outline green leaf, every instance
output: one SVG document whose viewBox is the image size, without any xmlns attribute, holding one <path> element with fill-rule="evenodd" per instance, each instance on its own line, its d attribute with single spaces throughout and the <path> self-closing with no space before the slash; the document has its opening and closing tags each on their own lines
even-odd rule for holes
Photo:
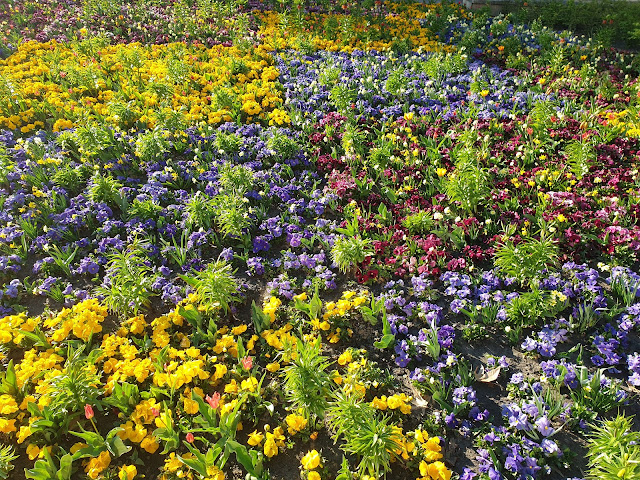
<svg viewBox="0 0 640 480">
<path fill-rule="evenodd" d="M 205 477 L 207 476 L 207 470 L 206 465 L 204 461 L 204 456 L 202 460 L 195 458 L 185 458 L 178 455 L 179 460 L 189 467 L 194 470 L 201 475 Z"/>
<path fill-rule="evenodd" d="M 385 349 L 387 348 L 395 342 L 395 336 L 390 334 L 386 335 L 383 335 L 383 336 L 380 341 L 374 342 L 374 346 L 377 348 L 381 349 Z"/>
<path fill-rule="evenodd" d="M 34 342 L 34 346 L 37 346 L 45 348 L 51 348 L 51 344 L 48 341 L 44 333 L 38 329 L 36 329 L 35 332 L 30 332 L 22 330 L 18 330 L 19 333 L 30 340 Z"/>
<path fill-rule="evenodd" d="M 112 455 L 117 458 L 130 451 L 131 447 L 124 444 L 122 440 L 117 434 L 124 429 L 120 427 L 116 427 L 111 430 L 107 435 L 106 440 L 107 448 Z"/>
<path fill-rule="evenodd" d="M 0 394 L 8 394 L 14 396 L 20 391 L 17 384 L 17 379 L 13 362 L 13 359 L 8 364 L 6 372 L 2 375 L 0 383 Z"/>
<path fill-rule="evenodd" d="M 271 324 L 270 317 L 264 313 L 262 309 L 256 305 L 255 301 L 252 301 L 251 308 L 251 314 L 255 329 L 257 334 L 260 335 L 264 330 L 269 328 L 270 324 Z"/>
<path fill-rule="evenodd" d="M 58 480 L 68 480 L 71 478 L 72 470 L 73 457 L 69 454 L 65 454 L 64 456 L 60 458 L 60 467 L 58 473 Z"/>
<path fill-rule="evenodd" d="M 228 440 L 225 445 L 235 454 L 238 461 L 251 475 L 257 476 L 261 474 L 262 467 L 261 464 L 256 466 L 252 457 L 245 446 L 241 444 L 234 440 Z"/>
<path fill-rule="evenodd" d="M 386 311 L 383 310 L 383 335 L 380 341 L 374 342 L 374 346 L 380 349 L 384 349 L 388 348 L 394 344 L 395 340 L 395 336 L 391 332 L 391 327 L 386 315 Z"/>
<path fill-rule="evenodd" d="M 105 445 L 105 440 L 102 436 L 97 433 L 93 432 L 80 432 L 70 431 L 69 433 L 78 437 L 82 439 L 90 446 L 98 447 Z"/>
</svg>

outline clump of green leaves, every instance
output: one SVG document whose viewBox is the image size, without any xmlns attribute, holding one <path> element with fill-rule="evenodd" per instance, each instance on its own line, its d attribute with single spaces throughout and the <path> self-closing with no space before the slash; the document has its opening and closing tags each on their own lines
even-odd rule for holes
<svg viewBox="0 0 640 480">
<path fill-rule="evenodd" d="M 592 146 L 588 143 L 583 141 L 575 141 L 566 146 L 565 154 L 567 157 L 567 164 L 578 180 L 581 180 L 585 174 L 589 172 L 590 163 L 595 159 L 595 153 Z"/>
<path fill-rule="evenodd" d="M 296 141 L 279 131 L 275 131 L 272 136 L 267 142 L 268 147 L 272 150 L 275 151 L 278 156 L 282 158 L 290 158 L 296 155 L 299 151 L 300 147 Z"/>
<path fill-rule="evenodd" d="M 191 197 L 186 206 L 187 218 L 187 223 L 193 228 L 201 228 L 205 230 L 209 230 L 212 227 L 215 214 L 216 205 L 212 198 L 200 191 Z"/>
<path fill-rule="evenodd" d="M 242 138 L 235 134 L 231 133 L 218 132 L 216 136 L 215 142 L 215 146 L 219 152 L 230 154 L 239 152 L 241 147 L 243 143 Z"/>
<path fill-rule="evenodd" d="M 516 278 L 521 284 L 526 284 L 535 285 L 542 270 L 551 268 L 557 264 L 558 256 L 558 248 L 551 237 L 541 234 L 539 239 L 531 237 L 526 238 L 517 245 L 512 241 L 507 241 L 499 245 L 494 256 L 496 265 L 501 271 L 505 275 Z"/>
<path fill-rule="evenodd" d="M 594 427 L 589 437 L 589 443 L 587 456 L 589 468 L 587 478 L 601 480 L 628 480 L 637 478 L 640 474 L 640 432 L 633 431 L 632 418 L 623 415 L 619 415 L 612 419 L 604 421 L 600 424 Z"/>
<path fill-rule="evenodd" d="M 397 96 L 401 94 L 406 89 L 407 85 L 407 79 L 404 70 L 395 70 L 390 74 L 385 83 L 385 89 L 393 95 Z"/>
<path fill-rule="evenodd" d="M 91 180 L 89 188 L 89 198 L 94 202 L 98 203 L 103 202 L 113 207 L 114 206 L 120 208 L 121 212 L 126 212 L 128 208 L 128 201 L 126 197 L 122 192 L 123 185 L 118 181 L 109 175 L 104 176 L 99 173 L 96 173 Z"/>
<path fill-rule="evenodd" d="M 360 475 L 367 474 L 375 478 L 379 478 L 385 475 L 390 469 L 391 460 L 398 457 L 395 452 L 401 450 L 402 437 L 397 427 L 391 423 L 390 417 L 380 415 L 370 404 L 366 403 L 356 394 L 348 395 L 340 392 L 329 409 L 329 420 L 333 434 L 335 440 L 343 438 L 342 450 L 360 457 L 358 468 Z"/>
<path fill-rule="evenodd" d="M 52 179 L 53 183 L 58 186 L 65 189 L 70 195 L 76 195 L 83 189 L 90 174 L 89 169 L 83 166 L 77 167 L 73 167 L 69 165 L 65 165 L 54 173 Z"/>
<path fill-rule="evenodd" d="M 284 391 L 287 398 L 294 410 L 300 410 L 307 419 L 323 418 L 328 407 L 333 385 L 328 370 L 331 363 L 325 356 L 321 355 L 321 338 L 313 342 L 303 341 L 297 338 L 295 356 L 291 345 L 289 354 L 292 358 L 291 364 L 283 370 L 284 381 L 285 385 Z"/>
<path fill-rule="evenodd" d="M 445 192 L 452 201 L 459 202 L 462 209 L 469 213 L 475 212 L 490 190 L 488 173 L 477 161 L 474 151 L 470 149 L 464 149 L 457 153 L 458 159 L 455 166 L 455 170 L 450 174 L 445 183 Z"/>
<path fill-rule="evenodd" d="M 604 414 L 623 404 L 626 398 L 619 395 L 620 382 L 613 379 L 606 378 L 604 369 L 597 369 L 591 376 L 585 366 L 576 368 L 577 379 L 579 384 L 579 388 L 572 390 L 571 395 L 574 405 L 572 409 L 572 413 L 574 417 L 591 421 L 595 420 L 598 415 Z"/>
<path fill-rule="evenodd" d="M 225 312 L 228 312 L 231 304 L 238 300 L 238 282 L 234 275 L 231 265 L 223 260 L 218 260 L 207 265 L 205 269 L 197 273 L 193 276 L 181 275 L 182 279 L 195 289 L 201 303 L 207 310 L 221 309 Z"/>
<path fill-rule="evenodd" d="M 370 240 L 359 236 L 353 237 L 343 237 L 336 240 L 331 251 L 333 260 L 338 266 L 343 273 L 347 272 L 358 264 L 363 262 L 366 256 L 372 252 L 370 245 Z"/>
<path fill-rule="evenodd" d="M 2 445 L 0 448 L 0 479 L 5 479 L 9 478 L 9 474 L 13 469 L 12 461 L 19 457 L 14 454 L 13 446 L 8 446 Z"/>
<path fill-rule="evenodd" d="M 146 245 L 136 239 L 132 244 L 122 251 L 113 253 L 108 256 L 107 273 L 103 284 L 95 289 L 95 294 L 104 298 L 103 303 L 110 311 L 122 318 L 126 318 L 131 315 L 137 315 L 138 311 L 150 305 L 150 298 L 154 295 L 151 287 L 152 281 L 150 268 L 145 263 L 146 257 L 144 253 Z"/>
<path fill-rule="evenodd" d="M 433 224 L 433 219 L 429 212 L 424 211 L 420 211 L 413 214 L 406 216 L 402 223 L 404 227 L 408 229 L 409 233 L 414 234 L 422 234 L 426 233 L 430 231 Z"/>
</svg>

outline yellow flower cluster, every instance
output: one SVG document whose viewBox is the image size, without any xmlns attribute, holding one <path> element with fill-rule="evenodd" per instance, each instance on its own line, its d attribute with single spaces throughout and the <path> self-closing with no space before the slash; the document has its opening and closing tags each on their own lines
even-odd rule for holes
<svg viewBox="0 0 640 480">
<path fill-rule="evenodd" d="M 88 461 L 85 467 L 85 471 L 89 478 L 94 479 L 98 478 L 103 471 L 110 465 L 111 461 L 111 457 L 108 451 L 104 450 L 106 451 L 101 452 L 98 457 L 93 458 Z"/>
<path fill-rule="evenodd" d="M 0 319 L 0 344 L 7 344 L 12 342 L 17 345 L 19 345 L 24 337 L 19 330 L 32 332 L 40 322 L 40 317 L 30 318 L 23 314 L 22 314 L 6 316 Z"/>
<path fill-rule="evenodd" d="M 350 313 L 357 311 L 359 307 L 367 301 L 368 292 L 362 292 L 359 294 L 353 291 L 345 291 L 341 299 L 336 302 L 329 302 L 325 304 L 325 312 L 322 317 L 322 322 L 316 320 L 311 323 L 315 330 L 331 330 L 328 336 L 329 343 L 337 343 L 343 335 L 352 336 L 353 330 L 347 326 L 351 323 L 346 320 L 342 322 L 337 320 L 341 320 Z"/>
<path fill-rule="evenodd" d="M 278 454 L 281 447 L 284 447 L 285 441 L 284 431 L 281 426 L 275 427 L 272 432 L 270 425 L 266 424 L 264 427 L 264 433 L 261 433 L 256 430 L 249 435 L 248 444 L 252 446 L 260 446 L 264 440 L 263 449 L 264 455 L 270 458 Z"/>
<path fill-rule="evenodd" d="M 268 315 L 272 322 L 274 322 L 276 317 L 276 311 L 282 304 L 281 300 L 274 296 L 271 296 L 268 302 L 263 303 L 263 312 Z"/>
<path fill-rule="evenodd" d="M 95 299 L 87 299 L 75 305 L 70 309 L 65 308 L 54 317 L 45 321 L 44 326 L 48 328 L 56 328 L 52 336 L 52 340 L 56 342 L 60 342 L 66 339 L 71 332 L 76 337 L 86 342 L 94 334 L 102 331 L 102 324 L 108 313 L 107 308 L 103 306 Z"/>
<path fill-rule="evenodd" d="M 123 440 L 129 440 L 135 443 L 139 443 L 141 448 L 151 454 L 157 451 L 159 447 L 159 443 L 153 435 L 151 430 L 146 427 L 152 424 L 159 428 L 163 426 L 160 415 L 161 405 L 158 404 L 154 398 L 148 400 L 144 400 L 137 405 L 130 417 L 130 420 L 121 425 L 122 429 L 117 435 Z"/>
<path fill-rule="evenodd" d="M 94 120 L 120 128 L 145 127 L 152 128 L 178 113 L 185 124 L 201 123 L 216 124 L 234 119 L 251 122 L 288 122 L 282 111 L 269 115 L 282 103 L 281 88 L 276 81 L 280 73 L 270 64 L 271 58 L 261 46 L 248 54 L 233 47 L 216 46 L 208 50 L 201 45 L 170 44 L 166 45 L 107 45 L 88 40 L 77 43 L 60 44 L 53 41 L 42 43 L 31 41 L 21 44 L 13 54 L 0 62 L 0 128 L 19 129 L 24 133 L 47 126 L 58 131 Z"/>
<path fill-rule="evenodd" d="M 290 435 L 294 435 L 299 432 L 306 428 L 308 421 L 304 416 L 298 414 L 292 413 L 287 416 L 285 420 L 288 427 L 288 431 Z"/>
<path fill-rule="evenodd" d="M 625 110 L 618 112 L 609 111 L 602 114 L 607 124 L 612 127 L 626 131 L 627 136 L 634 138 L 640 138 L 640 119 L 637 115 L 633 116 L 629 110 Z M 638 93 L 638 97 L 640 98 L 640 93 Z"/>
<path fill-rule="evenodd" d="M 418 446 L 416 450 L 415 454 L 420 456 L 422 459 L 419 466 L 421 477 L 417 480 L 450 480 L 451 476 L 451 472 L 441 460 L 443 456 L 441 452 L 440 437 L 429 437 L 427 432 L 418 429 L 411 433 Z"/>
<path fill-rule="evenodd" d="M 383 411 L 388 409 L 393 410 L 399 410 L 406 415 L 411 413 L 411 406 L 409 403 L 412 398 L 403 393 L 397 394 L 387 397 L 388 396 L 383 396 L 379 398 L 377 396 L 372 400 L 371 404 L 373 407 Z"/>
<path fill-rule="evenodd" d="M 436 5 L 417 4 L 405 4 L 385 2 L 391 11 L 385 16 L 374 22 L 367 21 L 366 17 L 356 18 L 352 15 L 309 13 L 305 19 L 311 24 L 311 32 L 299 32 L 291 29 L 281 32 L 282 19 L 279 13 L 271 11 L 263 13 L 260 17 L 263 25 L 260 30 L 265 47 L 269 49 L 300 48 L 303 42 L 319 49 L 350 52 L 356 49 L 386 51 L 391 50 L 399 39 L 407 39 L 414 48 L 420 48 L 424 51 L 449 51 L 453 48 L 440 42 L 427 28 L 422 26 L 421 22 L 435 14 Z M 327 25 L 343 26 L 341 33 L 330 34 Z M 464 16 L 464 10 L 460 8 L 459 15 Z"/>
</svg>

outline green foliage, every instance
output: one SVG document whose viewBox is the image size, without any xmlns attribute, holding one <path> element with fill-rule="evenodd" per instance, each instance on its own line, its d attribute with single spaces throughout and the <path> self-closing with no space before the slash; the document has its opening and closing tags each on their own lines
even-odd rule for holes
<svg viewBox="0 0 640 480">
<path fill-rule="evenodd" d="M 565 154 L 567 157 L 567 164 L 578 180 L 581 180 L 585 174 L 589 172 L 590 163 L 595 160 L 595 153 L 592 146 L 588 143 L 583 141 L 575 141 L 566 146 Z"/>
<path fill-rule="evenodd" d="M 69 165 L 65 165 L 54 173 L 52 179 L 53 183 L 58 186 L 67 190 L 70 196 L 77 195 L 85 186 L 90 174 L 89 170 L 84 167 L 73 167 Z"/>
<path fill-rule="evenodd" d="M 152 281 L 151 270 L 145 263 L 144 249 L 145 245 L 136 239 L 133 243 L 128 246 L 125 250 L 108 255 L 107 274 L 102 285 L 96 288 L 94 294 L 104 297 L 103 304 L 113 313 L 125 319 L 131 315 L 137 315 L 140 309 L 148 307 L 150 303 L 150 298 L 154 295 L 151 287 Z"/>
<path fill-rule="evenodd" d="M 239 152 L 242 146 L 243 142 L 242 138 L 235 134 L 231 133 L 218 132 L 216 136 L 215 142 L 215 146 L 217 150 L 221 153 L 233 154 Z"/>
<path fill-rule="evenodd" d="M 238 282 L 234 275 L 231 265 L 222 259 L 208 264 L 205 269 L 197 273 L 193 276 L 181 275 L 182 279 L 195 289 L 201 303 L 207 310 L 221 309 L 226 313 L 233 302 L 238 301 Z"/>
<path fill-rule="evenodd" d="M 253 171 L 248 167 L 241 165 L 234 165 L 230 163 L 224 163 L 219 168 L 219 180 L 221 189 L 227 194 L 234 194 L 239 196 L 243 195 L 251 189 L 253 184 Z"/>
<path fill-rule="evenodd" d="M 467 67 L 467 58 L 466 54 L 457 52 L 458 53 L 434 53 L 425 61 L 419 64 L 421 70 L 427 75 L 434 80 L 437 85 L 441 84 L 447 76 L 459 74 L 463 72 Z"/>
<path fill-rule="evenodd" d="M 591 421 L 596 419 L 597 415 L 604 414 L 615 408 L 620 406 L 624 403 L 624 399 L 618 396 L 618 391 L 620 386 L 619 382 L 611 379 L 606 379 L 604 369 L 598 369 L 590 376 L 587 367 L 577 367 L 576 370 L 579 387 L 571 391 L 571 398 L 574 403 L 572 413 L 574 417 Z"/>
<path fill-rule="evenodd" d="M 222 194 L 215 197 L 216 209 L 216 223 L 221 233 L 226 236 L 241 237 L 251 225 L 244 197 L 237 195 L 228 195 Z"/>
<path fill-rule="evenodd" d="M 380 415 L 367 403 L 362 402 L 357 395 L 339 394 L 329 409 L 329 420 L 336 440 L 341 437 L 343 438 L 342 450 L 357 456 L 360 460 L 358 471 L 360 475 L 367 474 L 375 478 L 385 477 L 390 468 L 391 460 L 398 458 L 396 452 L 401 450 L 402 440 L 401 431 L 390 422 L 390 417 Z"/>
<path fill-rule="evenodd" d="M 398 96 L 402 94 L 407 87 L 407 79 L 404 70 L 399 69 L 392 72 L 388 77 L 385 84 L 385 89 L 394 96 Z"/>
<path fill-rule="evenodd" d="M 423 234 L 428 233 L 431 229 L 433 225 L 433 219 L 430 213 L 425 211 L 419 211 L 419 212 L 409 215 L 404 219 L 402 223 L 404 227 L 408 229 L 409 233 L 414 234 Z"/>
<path fill-rule="evenodd" d="M 156 128 L 138 136 L 135 145 L 135 154 L 142 162 L 148 162 L 162 158 L 165 153 L 169 151 L 171 144 L 167 138 L 169 132 L 166 132 L 158 128 Z"/>
<path fill-rule="evenodd" d="M 511 241 L 504 242 L 498 246 L 494 255 L 495 263 L 502 273 L 507 276 L 516 278 L 522 284 L 528 284 L 533 285 L 537 284 L 537 278 L 542 270 L 554 267 L 557 263 L 558 255 L 558 248 L 551 237 L 541 236 L 540 239 L 530 237 L 526 238 L 520 243 L 516 245 Z"/>
<path fill-rule="evenodd" d="M 479 165 L 477 161 L 474 157 L 475 153 L 470 149 L 459 152 L 455 170 L 450 174 L 445 183 L 445 191 L 451 201 L 460 203 L 462 209 L 469 213 L 474 213 L 490 191 L 489 178 L 487 171 Z"/>
<path fill-rule="evenodd" d="M 99 405 L 98 399 L 102 393 L 102 386 L 99 376 L 95 373 L 93 365 L 96 359 L 101 353 L 99 349 L 92 350 L 88 355 L 84 355 L 84 345 L 76 349 L 69 345 L 67 351 L 67 359 L 63 369 L 60 374 L 48 380 L 47 385 L 51 402 L 41 410 L 34 402 L 28 402 L 28 409 L 32 416 L 39 418 L 31 423 L 31 431 L 34 438 L 40 437 L 48 444 L 53 444 L 69 431 L 71 425 L 77 418 L 83 414 L 85 405 Z"/>
<path fill-rule="evenodd" d="M 640 282 L 632 279 L 627 275 L 621 274 L 613 277 L 610 284 L 612 293 L 617 302 L 621 303 L 625 307 L 630 307 L 636 300 L 636 295 L 640 287 Z"/>
<path fill-rule="evenodd" d="M 49 381 L 51 402 L 48 406 L 52 410 L 65 415 L 75 415 L 83 411 L 85 405 L 95 405 L 101 393 L 100 384 L 100 377 L 94 371 L 93 364 L 101 352 L 93 349 L 88 356 L 83 355 L 84 345 L 75 350 L 69 345 L 67 359 L 61 374 L 54 377 Z"/>
<path fill-rule="evenodd" d="M 126 212 L 128 208 L 128 202 L 126 197 L 122 192 L 123 185 L 111 176 L 104 176 L 97 172 L 92 178 L 89 187 L 89 198 L 94 202 L 98 203 L 103 202 L 113 207 L 119 207 L 122 212 Z"/>
<path fill-rule="evenodd" d="M 341 237 L 336 240 L 331 250 L 332 258 L 343 273 L 348 271 L 364 261 L 365 257 L 372 253 L 372 249 L 370 246 L 370 240 L 362 237 L 358 235 L 353 237 Z"/>
<path fill-rule="evenodd" d="M 327 371 L 331 363 L 326 357 L 321 355 L 321 341 L 319 337 L 315 342 L 304 341 L 297 339 L 295 356 L 293 351 L 289 352 L 293 359 L 291 364 L 283 370 L 284 384 L 284 391 L 287 398 L 294 410 L 300 410 L 307 419 L 323 418 L 329 404 L 328 400 L 332 391 L 333 384 Z"/>
<path fill-rule="evenodd" d="M 215 215 L 216 203 L 212 198 L 200 191 L 191 197 L 186 206 L 187 218 L 187 223 L 193 228 L 200 228 L 206 230 L 212 228 Z"/>
<path fill-rule="evenodd" d="M 541 133 L 552 126 L 551 117 L 557 114 L 556 105 L 552 100 L 540 100 L 535 103 L 529 114 L 529 119 L 533 126 Z"/>
<path fill-rule="evenodd" d="M 577 311 L 571 315 L 572 321 L 574 325 L 574 330 L 581 334 L 585 333 L 596 325 L 599 319 L 597 309 L 594 309 L 593 302 L 578 305 L 576 308 Z"/>
<path fill-rule="evenodd" d="M 274 131 L 273 135 L 267 142 L 268 147 L 275 152 L 281 158 L 292 158 L 300 151 L 300 147 L 296 141 L 283 133 L 279 131 Z"/>
<path fill-rule="evenodd" d="M 556 292 L 552 292 L 544 291 L 534 287 L 532 291 L 523 293 L 514 298 L 507 306 L 507 316 L 511 325 L 516 328 L 521 328 L 534 326 L 538 324 L 540 320 L 554 317 L 567 307 L 567 303 L 560 300 Z"/>
<path fill-rule="evenodd" d="M 47 449 L 43 449 L 45 459 L 37 460 L 33 468 L 25 471 L 25 478 L 33 480 L 70 480 L 73 472 L 72 468 L 73 460 L 72 456 L 67 453 L 61 456 L 59 460 L 55 459 L 51 455 Z"/>
<path fill-rule="evenodd" d="M 159 214 L 162 210 L 162 206 L 161 206 L 156 203 L 151 199 L 147 199 L 143 200 L 134 199 L 133 203 L 130 208 L 128 212 L 131 217 L 138 217 L 144 220 L 156 220 Z"/>
<path fill-rule="evenodd" d="M 640 433 L 634 430 L 631 417 L 627 417 L 623 415 L 619 415 L 614 418 L 593 426 L 589 438 L 587 455 L 589 468 L 587 478 L 595 480 L 629 480 L 638 478 L 640 474 Z"/>
<path fill-rule="evenodd" d="M 13 469 L 12 461 L 19 457 L 14 454 L 13 446 L 9 445 L 8 446 L 2 445 L 0 447 L 0 479 L 4 480 L 5 479 L 9 478 L 9 474 Z"/>
</svg>

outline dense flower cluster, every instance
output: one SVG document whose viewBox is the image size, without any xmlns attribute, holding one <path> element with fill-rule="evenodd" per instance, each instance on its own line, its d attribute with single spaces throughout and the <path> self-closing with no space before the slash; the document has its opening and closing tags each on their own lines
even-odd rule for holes
<svg viewBox="0 0 640 480">
<path fill-rule="evenodd" d="M 639 65 L 636 56 L 538 25 L 517 25 L 511 16 L 471 13 L 454 4 L 283 1 L 53 2 L 45 0 L 0 6 L 0 368 L 0 432 L 9 449 L 0 448 L 0 477 L 10 475 L 12 450 L 27 467 L 27 478 L 160 479 L 222 480 L 241 467 L 251 479 L 290 478 L 292 468 L 304 479 L 520 480 L 588 476 L 590 467 L 574 460 L 571 448 L 606 415 L 635 406 L 640 374 L 637 334 L 640 326 L 640 200 Z M 346 455 L 341 467 L 323 446 L 330 440 Z M 613 464 L 613 477 L 628 478 L 634 472 Z"/>
</svg>

